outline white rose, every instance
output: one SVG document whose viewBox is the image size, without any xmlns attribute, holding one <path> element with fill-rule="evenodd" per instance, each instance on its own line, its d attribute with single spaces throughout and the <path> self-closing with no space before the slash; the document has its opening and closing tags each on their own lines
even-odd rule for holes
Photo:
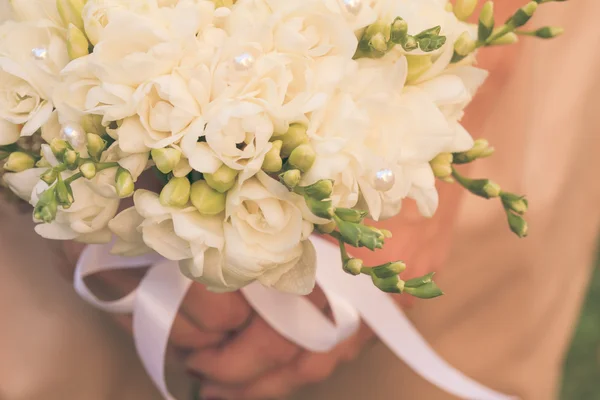
<svg viewBox="0 0 600 400">
<path fill-rule="evenodd" d="M 62 26 L 63 24 L 56 6 L 56 0 L 9 0 L 17 20 L 24 21 L 38 21 L 44 19 L 51 21 L 58 26 Z"/>
<path fill-rule="evenodd" d="M 14 124 L 3 119 L 0 119 L 0 146 L 4 145 L 8 145 L 16 142 L 20 137 L 20 130 L 18 126 Z"/>
<path fill-rule="evenodd" d="M 315 270 L 317 265 L 301 262 L 307 245 L 303 244 L 308 238 L 313 228 L 312 224 L 304 219 L 302 212 L 296 204 L 303 200 L 299 196 L 289 192 L 284 186 L 264 173 L 261 173 L 232 190 L 227 197 L 225 233 L 226 242 L 224 267 L 230 274 L 247 281 L 258 280 L 266 286 L 273 286 L 280 290 L 292 291 L 301 294 L 308 294 L 314 288 Z M 293 274 L 299 281 L 289 283 L 287 273 L 298 268 L 302 268 Z"/>
<path fill-rule="evenodd" d="M 42 126 L 49 118 L 53 110 L 52 95 L 53 90 L 59 78 L 59 73 L 69 61 L 64 38 L 60 30 L 55 28 L 47 21 L 25 22 L 18 23 L 10 21 L 0 26 L 0 80 L 4 94 L 0 99 L 0 118 L 14 124 L 23 125 L 20 136 L 30 136 Z M 38 59 L 33 55 L 34 50 L 38 53 Z"/>
<path fill-rule="evenodd" d="M 38 234 L 45 238 L 59 240 L 75 240 L 87 243 L 108 243 L 111 239 L 112 235 L 108 227 L 108 223 L 116 214 L 120 203 L 119 199 L 111 199 L 98 195 L 83 179 L 75 180 L 71 185 L 75 201 L 69 209 L 58 208 L 56 219 L 50 223 L 41 223 L 34 228 Z M 36 205 L 42 192 L 48 188 L 47 184 L 40 181 L 33 190 L 31 201 L 32 205 Z"/>
</svg>

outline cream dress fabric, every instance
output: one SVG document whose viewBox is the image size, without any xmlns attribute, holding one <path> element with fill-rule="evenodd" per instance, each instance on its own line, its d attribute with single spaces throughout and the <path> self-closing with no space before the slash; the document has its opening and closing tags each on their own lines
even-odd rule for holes
<svg viewBox="0 0 600 400">
<path fill-rule="evenodd" d="M 448 295 L 439 300 L 419 303 L 408 312 L 415 324 L 432 345 L 453 365 L 493 388 L 533 400 L 553 399 L 559 382 L 563 355 L 572 333 L 590 273 L 600 219 L 600 185 L 598 161 L 600 145 L 600 29 L 597 23 L 600 7 L 598 0 L 579 0 L 545 7 L 535 24 L 564 25 L 569 34 L 552 42 L 526 41 L 510 77 L 498 91 L 494 108 L 481 133 L 499 149 L 495 157 L 478 163 L 470 175 L 494 177 L 502 186 L 530 195 L 530 238 L 521 241 L 509 234 L 499 205 L 468 197 L 462 207 L 452 257 L 438 278 Z M 58 260 L 44 241 L 32 234 L 30 217 L 17 215 L 11 207 L 0 206 L 0 400 L 146 400 L 159 399 L 137 361 L 129 339 L 113 327 L 109 319 L 85 305 L 53 271 Z M 451 399 L 416 376 L 379 343 L 353 363 L 340 369 L 330 380 L 296 394 L 293 400 Z"/>
</svg>

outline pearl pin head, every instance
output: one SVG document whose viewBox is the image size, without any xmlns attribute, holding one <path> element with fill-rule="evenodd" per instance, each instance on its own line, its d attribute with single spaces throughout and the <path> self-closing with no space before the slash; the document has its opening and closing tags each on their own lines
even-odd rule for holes
<svg viewBox="0 0 600 400">
<path fill-rule="evenodd" d="M 396 178 L 395 180 L 395 175 L 393 171 L 389 169 L 382 169 L 377 171 L 374 178 L 374 185 L 375 189 L 379 191 L 384 192 L 391 190 L 395 184 Z"/>
<path fill-rule="evenodd" d="M 255 62 L 255 57 L 251 54 L 247 52 L 245 52 L 235 57 L 234 56 L 233 62 L 235 66 L 235 68 L 239 71 L 244 71 L 248 70 L 253 67 L 253 66 Z"/>
<path fill-rule="evenodd" d="M 67 123 L 62 126 L 60 133 L 60 138 L 67 141 L 72 145 L 74 149 L 79 150 L 83 148 L 86 144 L 86 136 L 84 131 L 82 127 L 75 123 Z"/>
<path fill-rule="evenodd" d="M 42 61 L 47 59 L 48 55 L 48 51 L 46 48 L 40 47 L 36 47 L 31 50 L 31 54 L 34 59 L 37 60 Z"/>
<path fill-rule="evenodd" d="M 361 11 L 362 7 L 362 0 L 342 0 L 343 3 L 347 11 L 355 15 L 356 15 Z"/>
</svg>

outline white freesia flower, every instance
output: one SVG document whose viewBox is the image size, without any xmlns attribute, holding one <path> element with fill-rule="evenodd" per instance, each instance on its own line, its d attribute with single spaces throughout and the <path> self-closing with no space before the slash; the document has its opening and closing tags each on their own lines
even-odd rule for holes
<svg viewBox="0 0 600 400">
<path fill-rule="evenodd" d="M 46 168 L 33 168 L 17 173 L 5 173 L 2 178 L 10 190 L 20 198 L 25 201 L 30 202 L 34 188 L 40 181 L 40 177 L 46 170 Z"/>
<path fill-rule="evenodd" d="M 33 22 L 18 22 L 9 21 L 0 26 L 0 80 L 3 94 L 0 98 L 0 118 L 14 124 L 23 125 L 20 136 L 30 136 L 42 126 L 49 118 L 53 108 L 52 100 L 52 92 L 58 80 L 60 71 L 69 62 L 63 33 L 48 21 L 42 20 Z M 36 59 L 34 52 L 40 53 Z"/>
<path fill-rule="evenodd" d="M 69 209 L 58 208 L 56 219 L 50 223 L 44 223 L 37 225 L 35 229 L 38 234 L 45 238 L 57 240 L 75 240 L 87 243 L 108 243 L 111 239 L 112 235 L 108 227 L 109 222 L 117 212 L 119 204 L 119 199 L 111 199 L 99 195 L 82 179 L 74 181 L 71 185 L 75 201 Z M 42 192 L 49 187 L 46 183 L 39 181 L 33 190 L 31 201 L 32 205 L 36 205 Z"/>
<path fill-rule="evenodd" d="M 30 21 L 49 20 L 58 26 L 62 26 L 62 21 L 58 12 L 56 4 L 56 0 L 9 0 L 14 13 L 17 20 L 22 21 Z"/>
<path fill-rule="evenodd" d="M 17 125 L 0 118 L 0 146 L 4 145 L 8 145 L 16 142 L 20 137 L 20 130 Z"/>
</svg>

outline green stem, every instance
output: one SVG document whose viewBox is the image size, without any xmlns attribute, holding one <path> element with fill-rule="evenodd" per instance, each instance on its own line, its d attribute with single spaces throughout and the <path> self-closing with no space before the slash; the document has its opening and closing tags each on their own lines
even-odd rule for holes
<svg viewBox="0 0 600 400">
<path fill-rule="evenodd" d="M 516 30 L 515 32 L 517 35 L 526 36 L 536 37 L 536 31 L 530 31 Z"/>
<path fill-rule="evenodd" d="M 99 172 L 110 168 L 119 167 L 119 164 L 116 162 L 109 162 L 107 163 L 97 163 L 96 166 L 96 171 Z M 70 184 L 72 183 L 83 176 L 84 175 L 80 172 L 79 172 L 64 180 L 65 184 Z"/>
<path fill-rule="evenodd" d="M 64 180 L 65 184 L 69 185 L 75 181 L 83 176 L 81 172 L 79 172 Z"/>
</svg>

